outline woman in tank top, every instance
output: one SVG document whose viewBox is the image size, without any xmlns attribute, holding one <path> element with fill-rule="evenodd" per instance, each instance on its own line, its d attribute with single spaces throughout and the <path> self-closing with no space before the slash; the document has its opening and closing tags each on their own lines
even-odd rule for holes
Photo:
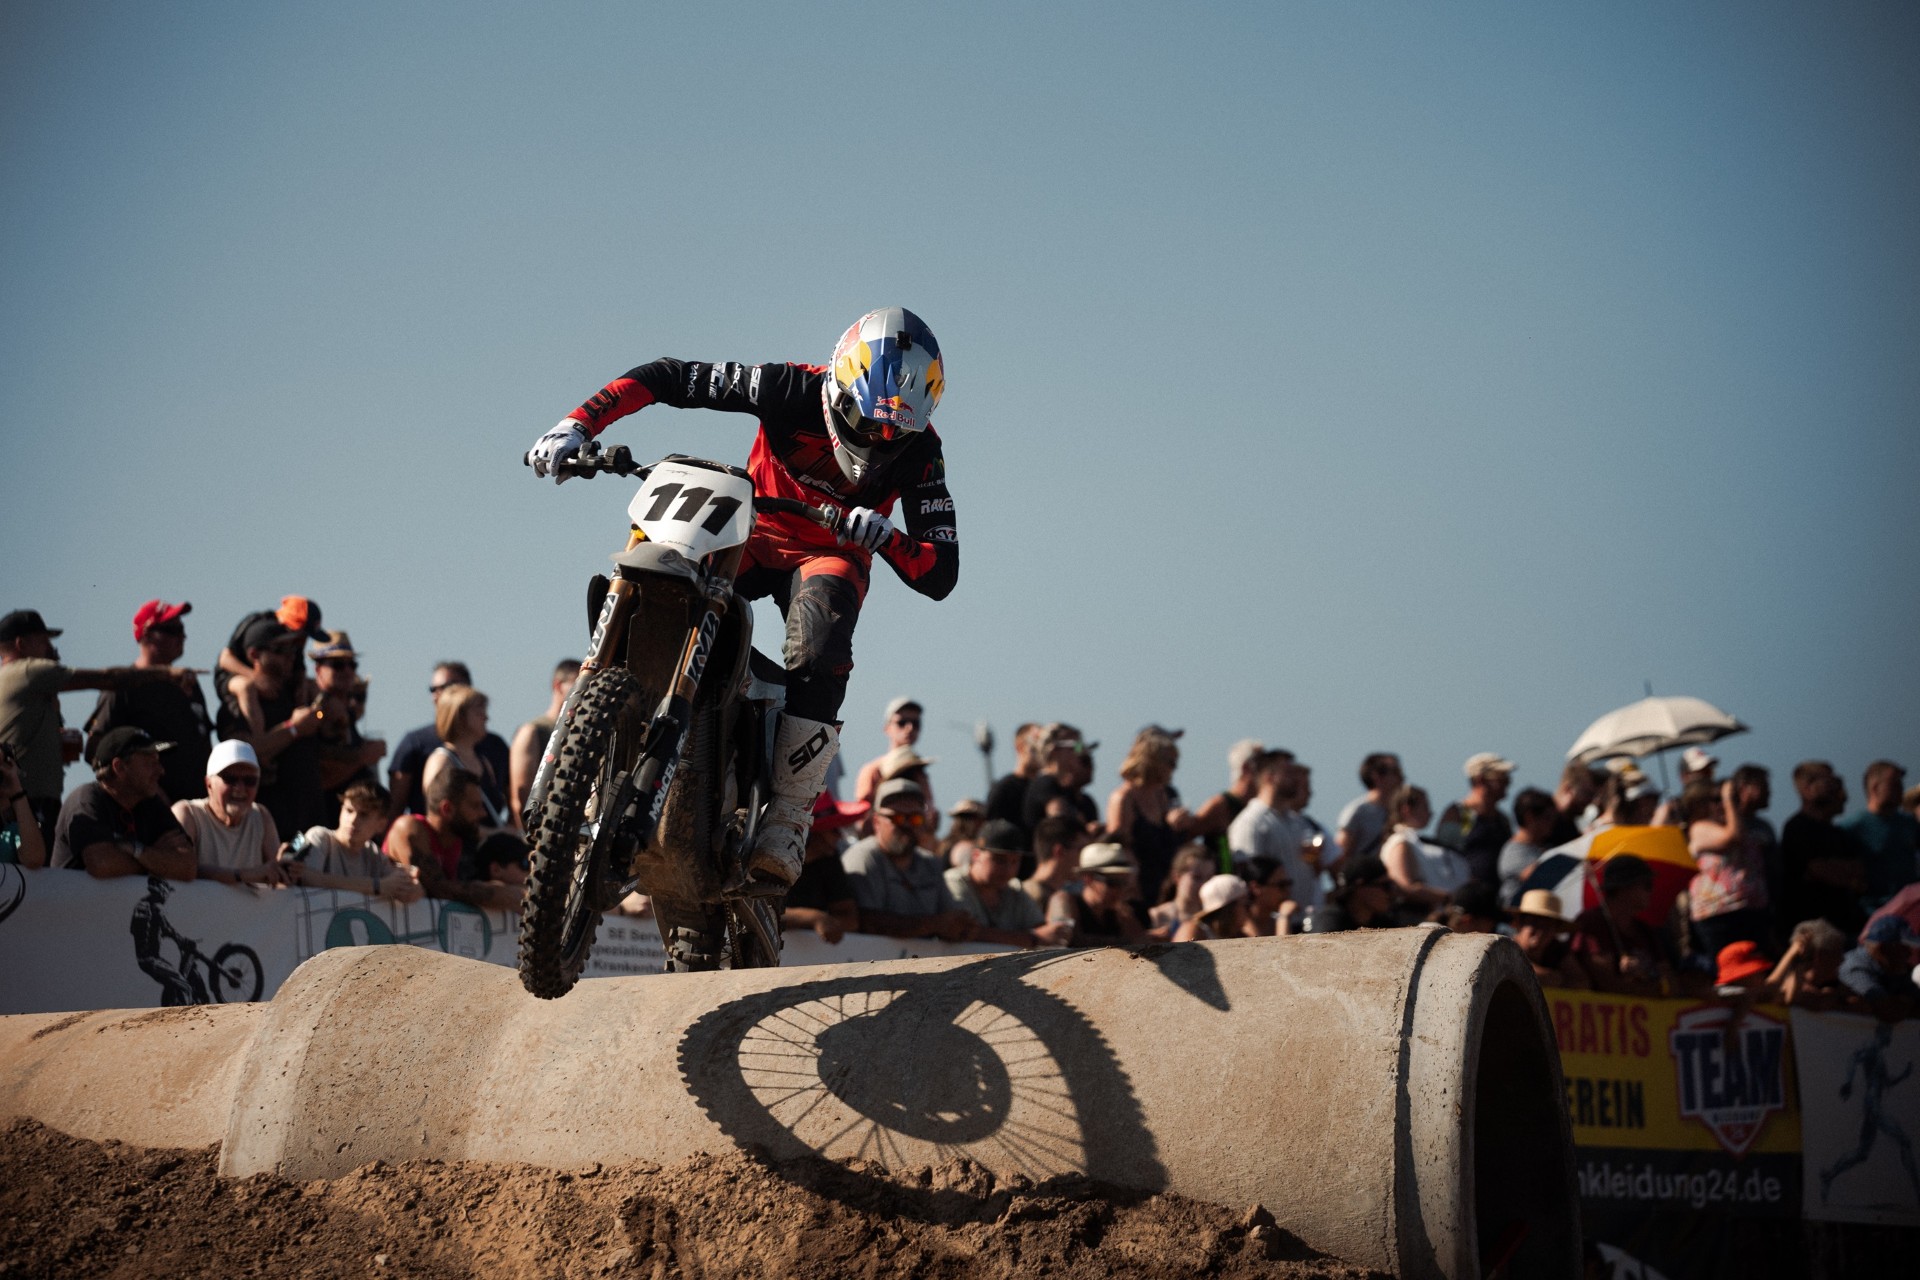
<svg viewBox="0 0 1920 1280">
<path fill-rule="evenodd" d="M 487 806 L 487 816 L 482 828 L 487 831 L 510 827 L 505 789 L 488 761 L 478 753 L 477 745 L 487 732 L 488 702 L 486 695 L 464 684 L 447 689 L 436 706 L 435 726 L 442 743 L 428 757 L 422 772 L 422 789 L 431 789 L 438 777 L 449 768 L 458 767 L 478 779 Z"/>
<path fill-rule="evenodd" d="M 1413 920 L 1425 920 L 1452 901 L 1452 895 L 1471 878 L 1464 858 L 1450 849 L 1421 840 L 1420 833 L 1433 817 L 1427 793 L 1420 787 L 1403 786 L 1393 795 L 1389 810 L 1396 825 L 1382 846 L 1381 857 Z"/>
<path fill-rule="evenodd" d="M 1192 814 L 1182 806 L 1170 781 L 1180 758 L 1174 734 L 1152 725 L 1138 734 L 1121 768 L 1122 783 L 1109 796 L 1106 818 L 1109 837 L 1130 850 L 1139 867 L 1140 889 L 1149 900 L 1158 897 L 1181 841 L 1197 828 Z"/>
</svg>

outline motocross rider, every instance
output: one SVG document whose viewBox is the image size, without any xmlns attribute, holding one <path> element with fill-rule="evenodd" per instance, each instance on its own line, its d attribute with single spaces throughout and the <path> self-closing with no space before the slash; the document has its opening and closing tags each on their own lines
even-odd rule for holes
<svg viewBox="0 0 1920 1280">
<path fill-rule="evenodd" d="M 565 482 L 558 465 L 616 420 L 654 403 L 753 414 L 760 422 L 747 467 L 758 495 L 805 501 L 835 516 L 832 532 L 796 514 L 770 513 L 758 516 L 735 587 L 747 600 L 772 596 L 786 620 L 787 699 L 776 737 L 773 795 L 749 862 L 752 876 L 789 887 L 800 872 L 812 808 L 839 745 L 838 715 L 853 664 L 852 636 L 877 553 L 907 585 L 933 599 L 944 599 L 958 580 L 956 523 L 939 439 L 930 421 L 944 389 L 944 367 L 937 340 L 919 316 L 898 307 L 868 312 L 841 335 L 829 365 L 709 363 L 663 358 L 635 368 L 613 381 L 538 439 L 528 457 L 536 474 Z M 900 525 L 889 517 L 900 502 Z"/>
</svg>

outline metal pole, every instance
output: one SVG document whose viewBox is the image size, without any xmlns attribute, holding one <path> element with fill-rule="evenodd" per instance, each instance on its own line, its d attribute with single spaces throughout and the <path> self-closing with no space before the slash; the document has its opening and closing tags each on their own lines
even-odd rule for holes
<svg viewBox="0 0 1920 1280">
<path fill-rule="evenodd" d="M 992 755 L 995 742 L 994 734 L 988 722 L 982 720 L 976 723 L 974 734 L 975 741 L 983 756 L 987 789 L 991 791 L 996 778 Z"/>
</svg>

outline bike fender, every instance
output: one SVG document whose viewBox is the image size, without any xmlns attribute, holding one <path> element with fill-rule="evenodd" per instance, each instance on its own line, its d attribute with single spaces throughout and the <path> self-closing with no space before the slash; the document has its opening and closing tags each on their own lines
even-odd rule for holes
<svg viewBox="0 0 1920 1280">
<path fill-rule="evenodd" d="M 672 548 L 652 542 L 643 542 L 610 557 L 626 578 L 638 572 L 680 577 L 697 583 L 703 581 L 704 575 L 699 562 L 688 558 Z"/>
</svg>

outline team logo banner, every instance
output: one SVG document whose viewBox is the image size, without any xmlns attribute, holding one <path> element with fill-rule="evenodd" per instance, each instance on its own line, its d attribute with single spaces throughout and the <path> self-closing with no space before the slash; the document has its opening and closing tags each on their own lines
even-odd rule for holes
<svg viewBox="0 0 1920 1280">
<path fill-rule="evenodd" d="M 1861 1015 L 1794 1010 L 1791 1014 L 1805 1123 L 1804 1214 L 1811 1219 L 1920 1228 L 1920 1083 L 1920 1022 L 1882 1023 Z"/>
<path fill-rule="evenodd" d="M 0 866 L 0 1015 L 268 1000 L 300 963 L 323 950 L 347 945 L 408 944 L 510 967 L 517 961 L 518 914 L 481 911 L 460 903 L 428 899 L 405 906 L 333 890 L 260 888 L 137 877 L 97 880 L 80 872 Z M 948 944 L 929 939 L 902 940 L 850 933 L 833 945 L 810 930 L 784 935 L 783 965 L 793 966 L 1010 950 L 994 943 Z M 651 918 L 607 917 L 601 924 L 585 974 L 589 978 L 663 973 L 666 954 Z"/>
<path fill-rule="evenodd" d="M 1736 1008 L 1710 1002 L 1630 998 L 1551 989 L 1544 991 L 1562 1058 L 1584 1228 L 1616 1277 L 1669 1278 L 1728 1275 L 1747 1280 L 1792 1272 L 1797 1265 L 1801 1134 L 1785 1010 L 1770 1007 Z"/>
</svg>

